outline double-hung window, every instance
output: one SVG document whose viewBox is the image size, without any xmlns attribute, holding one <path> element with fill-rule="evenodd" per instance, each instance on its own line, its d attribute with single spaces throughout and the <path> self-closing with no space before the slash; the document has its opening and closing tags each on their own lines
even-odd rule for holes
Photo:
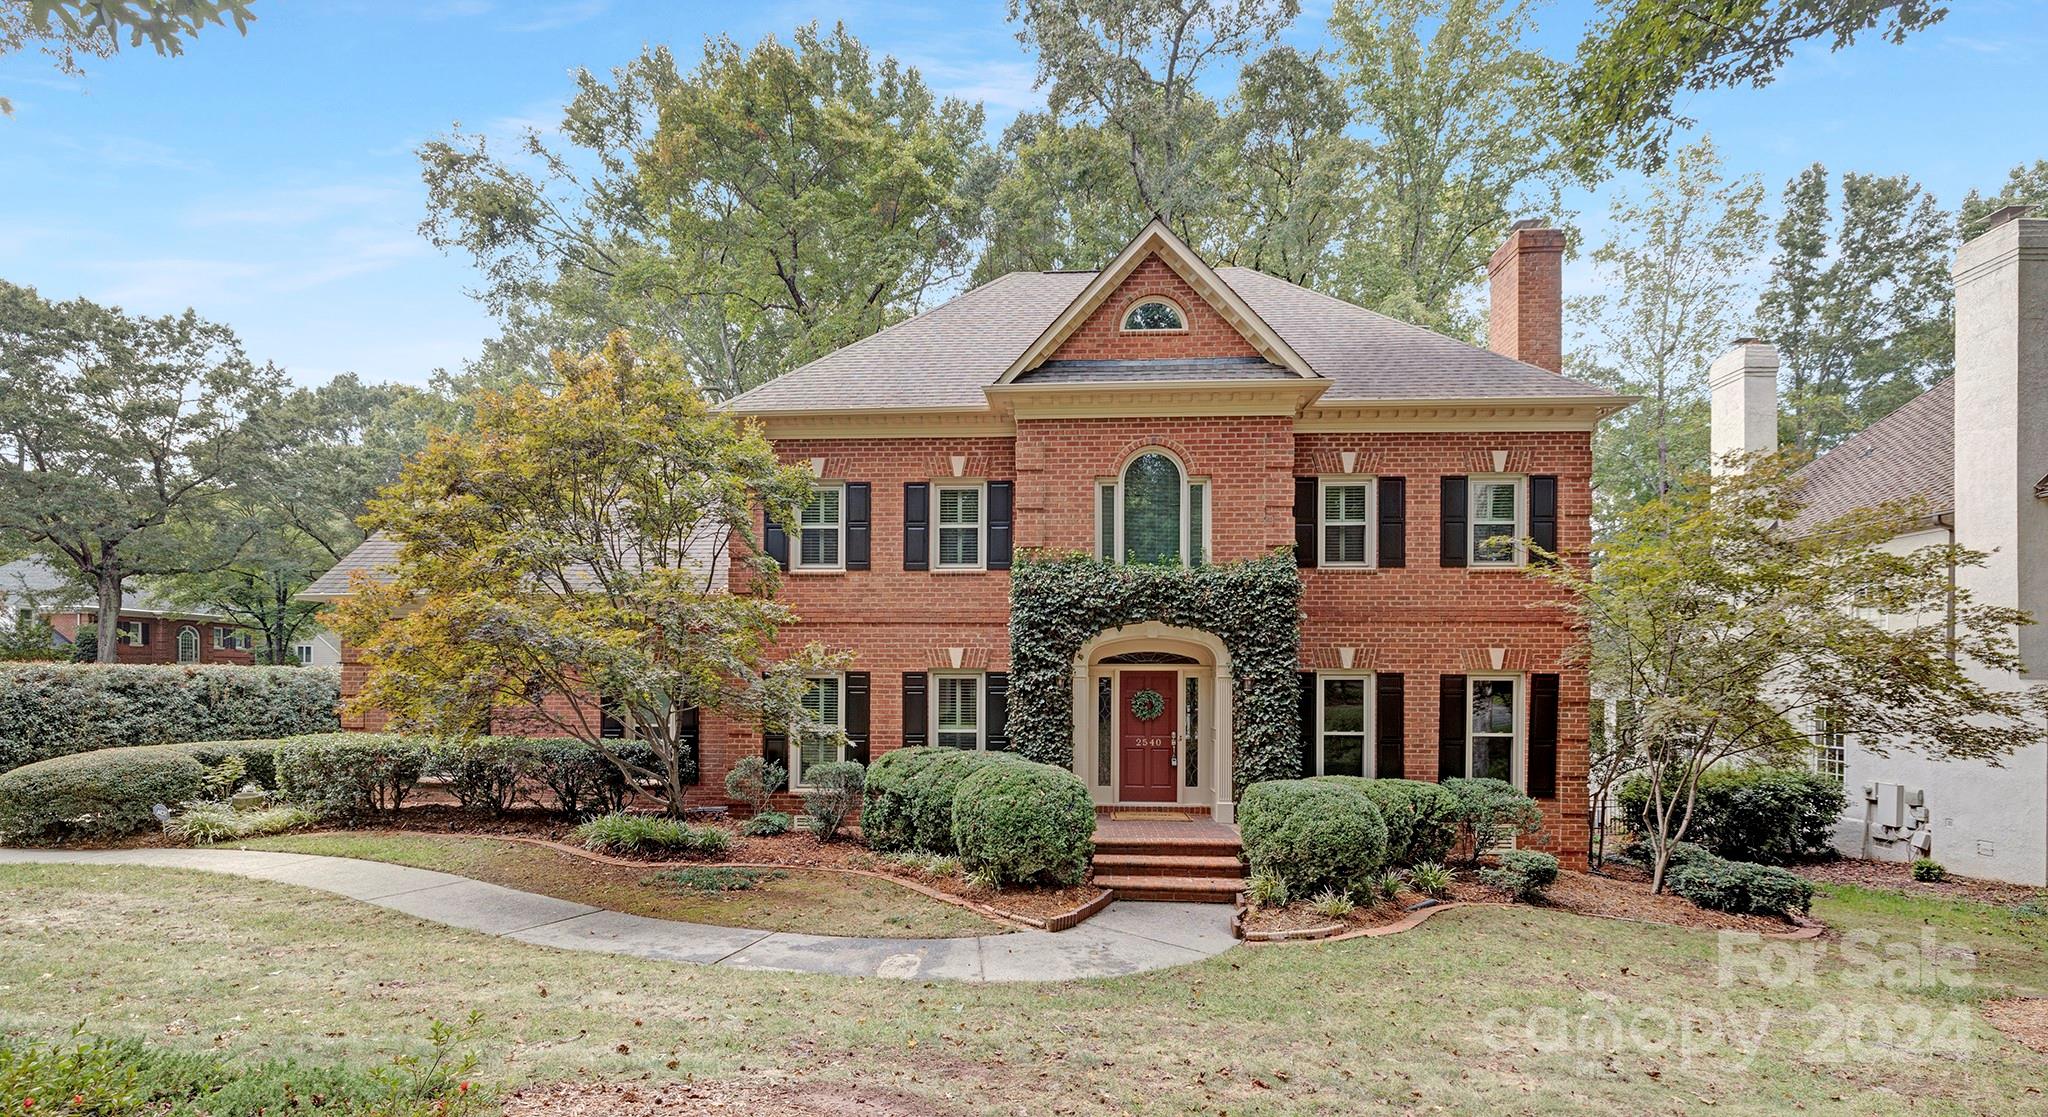
<svg viewBox="0 0 2048 1117">
<path fill-rule="evenodd" d="M 812 726 L 799 735 L 798 746 L 795 750 L 796 770 L 791 773 L 791 786 L 804 786 L 804 769 L 819 764 L 843 760 L 844 694 L 844 678 L 838 675 L 814 677 L 802 700 L 803 709 Z"/>
<path fill-rule="evenodd" d="M 294 656 L 300 666 L 310 665 L 314 657 L 314 644 L 299 644 L 294 646 Z"/>
<path fill-rule="evenodd" d="M 1321 545 L 1320 566 L 1370 566 L 1373 562 L 1373 484 L 1371 480 L 1348 478 L 1326 479 L 1321 482 L 1322 496 Z"/>
<path fill-rule="evenodd" d="M 1520 477 L 1473 477 L 1468 480 L 1468 493 L 1471 539 L 1469 564 L 1473 566 L 1520 566 L 1525 559 L 1526 514 L 1525 479 Z"/>
<path fill-rule="evenodd" d="M 144 646 L 147 641 L 145 622 L 138 620 L 126 620 L 116 622 L 116 633 L 119 642 L 129 646 Z"/>
<path fill-rule="evenodd" d="M 1367 776 L 1369 713 L 1372 684 L 1369 675 L 1317 675 L 1318 767 L 1320 774 Z"/>
<path fill-rule="evenodd" d="M 1824 707 L 1818 712 L 1816 724 L 1814 766 L 1816 772 L 1839 783 L 1844 782 L 1846 774 L 1846 752 L 1844 727 L 1839 714 L 1831 707 Z"/>
<path fill-rule="evenodd" d="M 939 674 L 934 676 L 932 694 L 933 710 L 932 719 L 936 744 L 943 747 L 976 750 L 984 747 L 982 709 L 982 676 L 978 674 Z"/>
<path fill-rule="evenodd" d="M 936 485 L 937 521 L 937 568 L 943 570 L 978 570 L 984 568 L 985 514 L 985 489 L 980 485 L 941 485 Z"/>
<path fill-rule="evenodd" d="M 1468 680 L 1470 717 L 1467 744 L 1467 772 L 1473 777 L 1515 782 L 1515 756 L 1520 726 L 1518 691 L 1519 679 L 1512 677 L 1479 677 Z"/>
<path fill-rule="evenodd" d="M 793 565 L 797 569 L 822 570 L 844 570 L 844 487 L 836 484 L 815 486 L 799 517 L 800 534 Z"/>
</svg>

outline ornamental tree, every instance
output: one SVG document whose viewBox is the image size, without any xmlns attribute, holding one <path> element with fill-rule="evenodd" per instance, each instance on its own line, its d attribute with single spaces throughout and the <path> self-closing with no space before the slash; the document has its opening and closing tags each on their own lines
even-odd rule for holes
<svg viewBox="0 0 2048 1117">
<path fill-rule="evenodd" d="M 2021 610 L 1982 603 L 1952 579 L 1956 568 L 1981 564 L 1984 555 L 1947 544 L 1900 552 L 1882 546 L 1926 520 L 1924 510 L 1906 501 L 1857 511 L 1829 522 L 1793 524 L 1801 509 L 1795 457 L 1772 455 L 1741 462 L 1743 471 L 1708 481 L 1701 476 L 1623 513 L 1589 570 L 1564 562 L 1531 570 L 1571 592 L 1570 606 L 1588 634 L 1582 649 L 1596 693 L 1616 700 L 1629 713 L 1623 727 L 1650 783 L 1648 825 L 1654 888 L 1661 890 L 1672 846 L 1688 834 L 1701 776 L 1714 765 L 1810 759 L 1812 726 L 1825 718 L 1855 733 L 1866 749 L 1909 748 L 1936 759 L 1997 760 L 2048 736 L 2048 689 L 2016 687 L 2016 626 L 2030 622 Z"/>
<path fill-rule="evenodd" d="M 391 580 L 379 585 L 359 576 L 356 593 L 335 612 L 338 630 L 361 651 L 370 673 L 352 708 L 385 711 L 398 728 L 462 737 L 485 729 L 493 711 L 509 707 L 597 748 L 635 784 L 660 784 L 671 812 L 679 812 L 698 765 L 684 712 L 711 710 L 800 734 L 826 732 L 801 710 L 807 673 L 836 669 L 844 661 L 815 644 L 773 662 L 778 630 L 794 616 L 773 598 L 778 570 L 763 554 L 753 528 L 756 503 L 790 523 L 809 492 L 809 474 L 780 464 L 758 428 L 714 409 L 694 387 L 682 362 L 665 352 L 643 358 L 615 333 L 598 354 L 554 357 L 560 390 L 527 385 L 478 398 L 474 423 L 460 435 L 437 434 L 370 506 L 365 525 L 401 543 Z M 607 713 L 624 721 L 655 758 L 620 749 L 602 734 Z"/>
</svg>

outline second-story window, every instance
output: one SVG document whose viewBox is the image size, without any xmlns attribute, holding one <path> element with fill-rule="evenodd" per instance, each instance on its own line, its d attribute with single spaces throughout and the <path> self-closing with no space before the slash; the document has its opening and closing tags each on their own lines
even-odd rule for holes
<svg viewBox="0 0 2048 1117">
<path fill-rule="evenodd" d="M 984 490 L 980 485 L 941 485 L 936 488 L 937 516 L 937 565 L 938 569 L 975 570 L 983 568 L 984 560 L 983 538 L 985 529 Z"/>
<path fill-rule="evenodd" d="M 843 569 L 844 489 L 838 485 L 820 485 L 814 487 L 810 498 L 802 509 L 799 520 L 800 534 L 794 566 L 799 569 L 832 570 Z"/>
<path fill-rule="evenodd" d="M 1207 482 L 1189 479 L 1175 458 L 1161 451 L 1147 451 L 1132 459 L 1118 478 L 1097 483 L 1097 554 L 1107 560 L 1135 564 L 1200 565 L 1207 561 L 1209 509 Z"/>
<path fill-rule="evenodd" d="M 1518 477 L 1471 477 L 1468 482 L 1470 525 L 1470 564 L 1474 566 L 1514 566 L 1522 563 L 1525 552 L 1523 539 L 1528 533 L 1525 525 L 1524 480 Z"/>
<path fill-rule="evenodd" d="M 1325 479 L 1322 483 L 1322 533 L 1320 563 L 1324 567 L 1343 566 L 1368 566 L 1372 564 L 1373 522 L 1373 483 L 1369 480 L 1346 478 L 1341 480 Z"/>
</svg>

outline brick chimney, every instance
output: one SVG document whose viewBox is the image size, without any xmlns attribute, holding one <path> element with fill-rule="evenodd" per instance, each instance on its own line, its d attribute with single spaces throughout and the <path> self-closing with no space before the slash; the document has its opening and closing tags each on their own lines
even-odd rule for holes
<svg viewBox="0 0 2048 1117">
<path fill-rule="evenodd" d="M 1489 263 L 1490 293 L 1489 346 L 1493 351 L 1554 372 L 1562 372 L 1562 313 L 1561 272 L 1565 235 L 1561 229 L 1543 227 L 1537 220 L 1516 222 L 1505 242 L 1494 252 Z"/>
</svg>

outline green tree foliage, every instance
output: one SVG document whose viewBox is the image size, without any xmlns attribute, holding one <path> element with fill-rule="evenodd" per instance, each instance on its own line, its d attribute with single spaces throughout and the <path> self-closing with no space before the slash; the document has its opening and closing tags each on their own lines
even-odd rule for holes
<svg viewBox="0 0 2048 1117">
<path fill-rule="evenodd" d="M 147 43 L 161 56 L 182 55 L 185 42 L 208 26 L 224 26 L 230 19 L 243 35 L 255 17 L 249 10 L 252 0 L 151 0 L 147 4 L 128 0 L 14 0 L 0 7 L 0 58 L 34 45 L 62 72 L 73 76 L 84 73 L 80 57 L 109 58 L 119 49 L 124 36 L 132 48 Z M 0 114 L 11 113 L 11 102 L 0 96 Z"/>
<path fill-rule="evenodd" d="M 1985 556 L 1946 544 L 1896 554 L 1880 547 L 1922 519 L 1924 509 L 1908 502 L 1860 510 L 1795 537 L 1782 529 L 1799 511 L 1792 455 L 1753 459 L 1745 472 L 1708 482 L 1700 477 L 1623 513 L 1591 569 L 1562 564 L 1534 569 L 1572 594 L 1571 607 L 1587 634 L 1585 653 L 1595 691 L 1626 702 L 1650 786 L 1646 825 L 1659 888 L 1674 844 L 1687 837 L 1703 773 L 1725 764 L 1802 758 L 1814 747 L 1807 730 L 1822 709 L 1856 731 L 1866 748 L 1909 747 L 1931 758 L 1993 760 L 2048 738 L 2048 690 L 2000 688 L 1993 681 L 2019 669 L 2014 628 L 2029 621 L 2020 610 L 1983 604 L 1952 581 L 1955 568 L 1980 564 Z"/>
<path fill-rule="evenodd" d="M 1340 0 L 1330 23 L 1342 54 L 1340 73 L 1371 156 L 1360 171 L 1368 193 L 1365 226 L 1345 245 L 1334 292 L 1361 305 L 1448 333 L 1472 335 L 1477 326 L 1461 303 L 1517 215 L 1557 213 L 1560 154 L 1551 138 L 1557 123 L 1559 67 L 1526 43 L 1535 28 L 1529 0 Z"/>
<path fill-rule="evenodd" d="M 1997 193 L 1987 197 L 1973 189 L 1965 198 L 1960 210 L 1961 240 L 1968 241 L 1987 231 L 1989 215 L 2004 207 L 2023 204 L 2035 207 L 2034 216 L 2048 215 L 2048 160 L 2037 160 L 2031 165 L 2022 164 L 2012 168 L 2002 189 Z"/>
<path fill-rule="evenodd" d="M 777 630 L 794 618 L 773 596 L 778 568 L 763 556 L 753 527 L 757 500 L 782 522 L 792 522 L 809 491 L 808 472 L 781 465 L 760 431 L 712 408 L 673 355 L 641 359 L 619 334 L 586 359 L 557 358 L 559 392 L 530 385 L 481 396 L 469 430 L 436 436 L 371 506 L 369 524 L 401 542 L 391 584 L 365 587 L 336 610 L 337 625 L 370 670 L 355 706 L 387 711 L 397 727 L 465 737 L 487 724 L 493 710 L 518 709 L 601 751 L 630 779 L 659 784 L 677 813 L 697 771 L 682 712 L 693 707 L 810 733 L 825 732 L 801 711 L 807 674 L 844 664 L 815 644 L 784 656 L 776 647 Z M 653 754 L 623 749 L 602 735 L 603 708 L 595 696 L 605 696 Z"/>
<path fill-rule="evenodd" d="M 588 341 L 591 329 L 625 328 L 639 344 L 665 343 L 705 392 L 728 396 L 920 310 L 930 295 L 967 274 L 981 206 L 965 194 L 985 153 L 980 107 L 934 97 L 917 72 L 885 57 L 878 64 L 843 27 L 822 35 L 814 25 L 798 29 L 790 45 L 771 38 L 748 50 L 723 37 L 710 40 L 696 69 L 682 73 L 667 48 L 652 48 L 605 79 L 584 71 L 561 123 L 559 147 L 532 131 L 508 159 L 476 135 L 455 134 L 420 149 L 431 210 L 422 230 L 439 246 L 470 252 L 485 273 L 487 302 L 521 328 L 504 340 L 530 370 L 533 352 Z"/>
<path fill-rule="evenodd" d="M 1954 220 L 1933 198 L 1905 176 L 1842 175 L 1839 212 L 1831 205 L 1830 174 L 1817 163 L 1802 172 L 1786 187 L 1771 273 L 1757 312 L 1765 336 L 1776 345 L 1782 357 L 1790 440 L 1803 449 L 1822 450 L 1902 406 L 1953 370 L 1953 289 L 1948 272 L 1954 245 Z"/>
<path fill-rule="evenodd" d="M 92 587 L 100 617 L 117 616 L 125 584 L 136 577 L 222 568 L 240 555 L 257 530 L 242 520 L 229 497 L 266 475 L 282 440 L 273 418 L 284 393 L 284 377 L 274 366 L 251 363 L 231 330 L 187 313 L 137 318 L 81 300 L 53 304 L 28 288 L 0 282 L 0 534 L 32 547 Z M 115 641 L 100 641 L 98 661 L 113 662 Z"/>
<path fill-rule="evenodd" d="M 1609 239 L 1593 252 L 1597 293 L 1572 300 L 1567 309 L 1579 341 L 1568 357 L 1570 373 L 1616 391 L 1643 397 L 1641 402 L 1603 425 L 1595 435 L 1595 488 L 1599 518 L 1608 522 L 1625 509 L 1669 491 L 1684 476 L 1708 467 L 1708 364 L 1745 329 L 1750 295 L 1744 279 L 1764 244 L 1763 187 L 1755 175 L 1730 179 L 1710 138 L 1683 149 L 1635 193 L 1616 191 L 1609 202 Z"/>
<path fill-rule="evenodd" d="M 1580 46 L 1570 81 L 1571 112 L 1566 121 L 1576 169 L 1586 178 L 1596 178 L 1608 159 L 1652 169 L 1664 160 L 1673 132 L 1694 122 L 1678 113 L 1678 103 L 1688 95 L 1710 89 L 1768 85 L 1799 44 L 1822 40 L 1834 51 L 1850 46 L 1861 34 L 1877 28 L 1884 39 L 1895 44 L 1943 19 L 1948 8 L 1937 0 L 1605 0 L 1600 0 L 1599 13 Z"/>
<path fill-rule="evenodd" d="M 1371 146 L 1347 134 L 1352 116 L 1343 85 L 1328 69 L 1325 58 L 1278 45 L 1246 66 L 1240 76 L 1230 115 L 1239 161 L 1227 184 L 1225 214 L 1228 251 L 1231 261 L 1307 286 L 1328 290 L 1334 278 L 1336 250 L 1358 230 L 1370 192 L 1360 170 L 1368 162 Z"/>
</svg>

